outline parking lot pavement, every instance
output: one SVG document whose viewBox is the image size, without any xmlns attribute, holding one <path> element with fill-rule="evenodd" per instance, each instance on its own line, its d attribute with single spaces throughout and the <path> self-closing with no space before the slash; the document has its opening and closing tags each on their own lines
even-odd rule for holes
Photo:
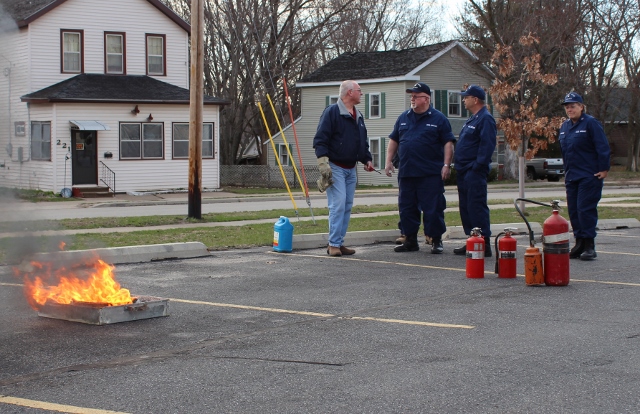
<svg viewBox="0 0 640 414">
<path fill-rule="evenodd" d="M 493 273 L 494 257 L 485 263 L 485 279 L 466 279 L 465 258 L 451 253 L 459 241 L 445 243 L 445 254 L 432 256 L 427 249 L 412 253 L 393 253 L 391 244 L 359 245 L 355 257 L 330 258 L 322 248 L 283 254 L 264 248 L 215 252 L 211 257 L 117 265 L 115 274 L 122 285 L 134 293 L 170 298 L 170 317 L 101 326 L 94 326 L 39 317 L 24 301 L 20 282 L 9 267 L 0 267 L 0 413 L 85 412 L 90 409 L 134 413 L 316 413 L 339 412 L 529 413 L 556 412 L 607 413 L 636 412 L 640 404 L 640 326 L 638 316 L 640 228 L 601 231 L 596 239 L 598 259 L 592 262 L 571 261 L 571 283 L 565 287 L 526 287 L 522 274 L 515 279 L 498 279 Z M 528 238 L 518 236 L 519 272 Z"/>
</svg>

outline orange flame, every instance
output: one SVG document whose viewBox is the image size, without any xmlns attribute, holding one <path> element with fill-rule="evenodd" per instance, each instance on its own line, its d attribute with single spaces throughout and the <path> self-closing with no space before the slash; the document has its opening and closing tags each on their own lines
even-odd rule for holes
<svg viewBox="0 0 640 414">
<path fill-rule="evenodd" d="M 113 271 L 115 267 L 106 263 L 98 258 L 93 261 L 83 263 L 70 269 L 63 267 L 54 270 L 54 263 L 31 262 L 34 271 L 23 275 L 26 297 L 31 307 L 38 310 L 48 301 L 64 304 L 69 304 L 73 302 L 80 302 L 99 303 L 108 306 L 116 306 L 132 303 L 132 298 L 128 289 L 121 288 L 120 284 L 115 280 Z"/>
<path fill-rule="evenodd" d="M 67 244 L 63 241 L 60 241 L 59 246 L 59 250 L 63 251 L 66 245 Z"/>
</svg>

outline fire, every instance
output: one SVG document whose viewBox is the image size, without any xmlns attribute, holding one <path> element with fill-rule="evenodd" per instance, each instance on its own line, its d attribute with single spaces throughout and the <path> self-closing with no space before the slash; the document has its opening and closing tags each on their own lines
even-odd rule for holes
<svg viewBox="0 0 640 414">
<path fill-rule="evenodd" d="M 75 302 L 99 303 L 108 306 L 117 306 L 134 302 L 128 289 L 121 288 L 120 284 L 114 278 L 114 272 L 115 267 L 106 263 L 98 258 L 89 261 L 69 268 L 62 266 L 54 270 L 54 263 L 48 262 L 31 262 L 34 271 L 22 275 L 24 280 L 25 294 L 31 307 L 38 310 L 48 301 L 64 304 Z"/>
<path fill-rule="evenodd" d="M 63 251 L 66 245 L 67 244 L 63 241 L 60 241 L 59 246 L 59 250 Z"/>
</svg>

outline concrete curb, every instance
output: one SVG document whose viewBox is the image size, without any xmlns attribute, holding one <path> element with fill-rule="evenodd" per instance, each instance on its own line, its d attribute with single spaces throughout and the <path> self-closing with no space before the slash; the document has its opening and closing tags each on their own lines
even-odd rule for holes
<svg viewBox="0 0 640 414">
<path fill-rule="evenodd" d="M 36 261 L 46 262 L 48 261 L 70 263 L 76 263 L 81 262 L 85 259 L 97 256 L 106 262 L 112 264 L 136 263 L 162 260 L 192 258 L 207 256 L 211 254 L 203 243 L 199 242 L 188 242 L 184 243 L 175 243 L 107 248 L 102 248 L 87 250 L 65 251 L 46 253 L 37 253 L 32 259 Z"/>
<path fill-rule="evenodd" d="M 610 219 L 602 220 L 598 221 L 596 228 L 598 230 L 611 230 L 615 229 L 636 228 L 640 227 L 640 221 L 634 218 L 628 218 L 624 219 Z"/>
<path fill-rule="evenodd" d="M 108 248 L 102 248 L 89 250 L 67 251 L 35 254 L 33 260 L 45 262 L 49 261 L 70 263 L 77 263 L 96 255 L 106 262 L 112 264 L 136 263 L 153 261 L 202 257 L 211 255 L 206 246 L 200 242 L 187 242 L 185 243 L 176 243 Z M 344 243 L 349 246 L 355 246 L 380 243 L 392 243 L 399 235 L 398 230 L 376 230 L 372 231 L 360 231 L 348 232 Z M 293 250 L 302 250 L 326 247 L 328 243 L 328 233 L 293 235 Z M 599 221 L 597 229 L 602 230 L 610 230 L 640 227 L 640 221 L 634 218 L 627 219 L 609 219 Z M 492 235 L 495 236 L 508 227 L 514 228 L 514 234 L 521 235 L 529 233 L 529 229 L 522 223 L 491 224 Z M 449 227 L 443 238 L 445 239 L 466 239 L 467 237 L 461 226 Z M 541 223 L 529 223 L 537 241 L 541 241 L 542 231 Z M 29 266 L 25 261 L 20 267 Z"/>
</svg>

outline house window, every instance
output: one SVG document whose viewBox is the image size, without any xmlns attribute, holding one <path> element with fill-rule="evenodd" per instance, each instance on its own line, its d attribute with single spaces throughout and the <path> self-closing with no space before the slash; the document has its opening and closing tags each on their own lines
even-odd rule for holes
<svg viewBox="0 0 640 414">
<path fill-rule="evenodd" d="M 120 123 L 120 159 L 161 159 L 164 157 L 163 150 L 163 123 Z"/>
<path fill-rule="evenodd" d="M 26 130 L 25 132 L 26 127 L 26 123 L 23 121 L 16 121 L 15 123 L 14 121 L 14 126 L 15 136 L 25 136 L 26 134 Z"/>
<path fill-rule="evenodd" d="M 378 137 L 374 138 L 369 138 L 369 149 L 372 156 L 372 161 L 374 168 L 379 169 L 381 168 L 381 157 L 382 153 L 381 148 L 381 138 Z"/>
<path fill-rule="evenodd" d="M 338 102 L 339 96 L 337 95 L 333 95 L 335 96 L 329 96 L 329 104 L 336 104 Z"/>
<path fill-rule="evenodd" d="M 51 122 L 43 122 L 33 121 L 31 124 L 31 160 L 51 160 Z"/>
<path fill-rule="evenodd" d="M 173 159 L 182 158 L 189 158 L 189 123 L 173 123 Z M 202 146 L 202 152 L 201 154 L 202 158 L 214 158 L 214 144 L 213 139 L 214 123 L 203 123 Z"/>
<path fill-rule="evenodd" d="M 83 49 L 83 31 L 61 30 L 61 73 L 83 73 L 83 59 L 82 55 Z"/>
<path fill-rule="evenodd" d="M 277 146 L 278 155 L 281 165 L 286 166 L 291 165 L 290 163 L 290 159 L 288 149 L 286 144 L 282 143 Z"/>
<path fill-rule="evenodd" d="M 105 73 L 110 74 L 125 74 L 125 33 L 119 33 L 105 32 L 104 44 L 105 56 Z"/>
<path fill-rule="evenodd" d="M 165 35 L 153 35 L 147 34 L 146 39 L 147 72 L 148 75 L 159 75 L 163 76 L 166 75 L 165 64 Z"/>
<path fill-rule="evenodd" d="M 368 110 L 369 118 L 381 118 L 381 104 L 380 93 L 370 93 L 369 96 L 369 106 Z"/>
<path fill-rule="evenodd" d="M 459 92 L 448 92 L 448 117 L 461 117 L 461 101 Z"/>
</svg>

